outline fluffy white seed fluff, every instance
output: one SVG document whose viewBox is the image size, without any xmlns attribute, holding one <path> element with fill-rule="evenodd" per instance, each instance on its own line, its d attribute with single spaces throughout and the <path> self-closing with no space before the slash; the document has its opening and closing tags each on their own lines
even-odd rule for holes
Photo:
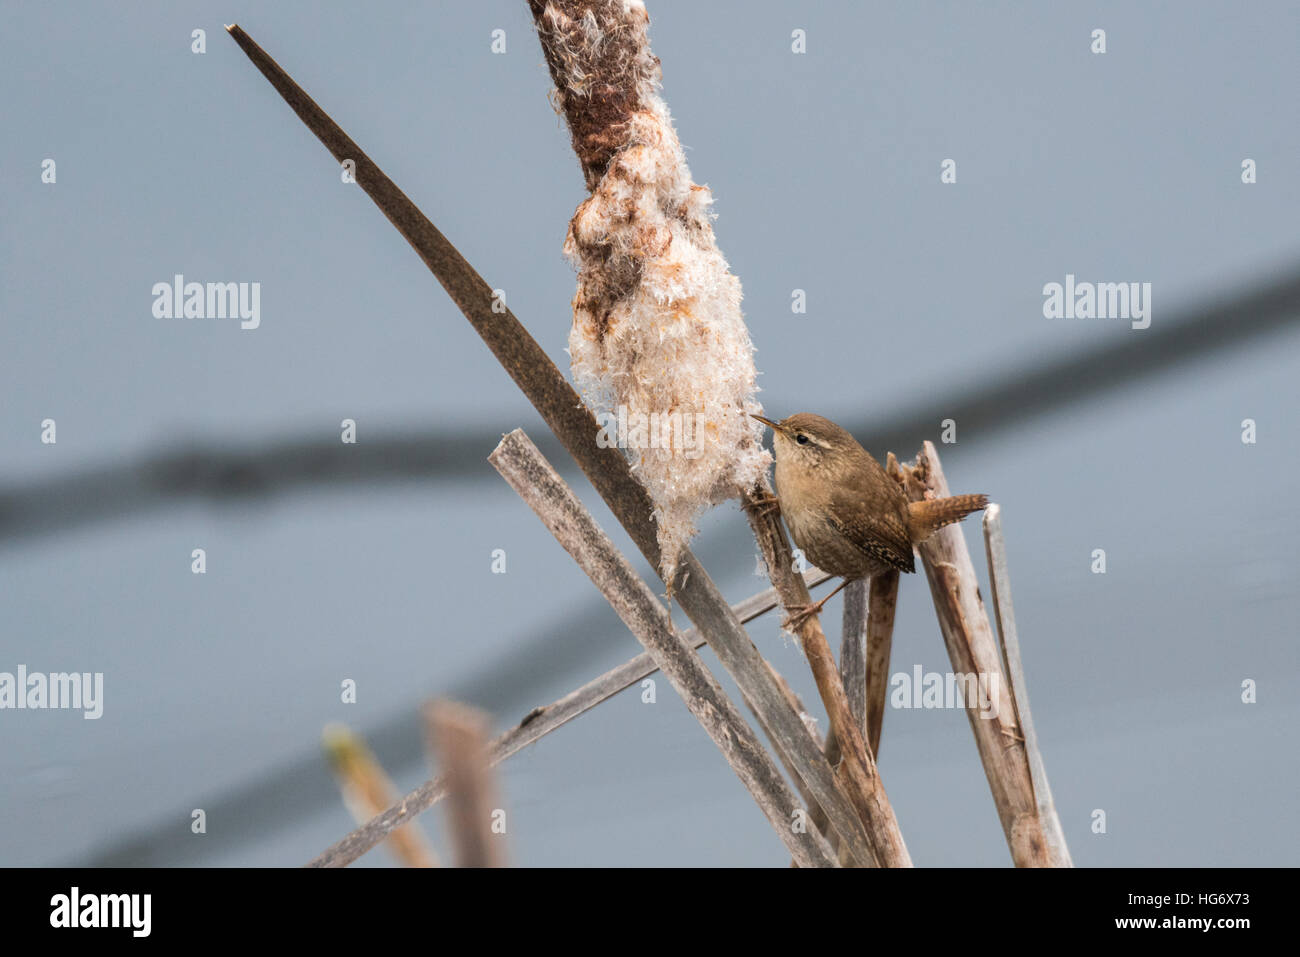
<svg viewBox="0 0 1300 957">
<path fill-rule="evenodd" d="M 587 170 L 591 196 L 579 206 L 571 222 L 563 251 L 579 273 L 569 348 L 573 378 L 585 399 L 598 413 L 625 409 L 629 415 L 703 414 L 702 443 L 688 456 L 679 448 L 628 448 L 633 470 L 653 498 L 663 573 L 671 576 L 682 548 L 692 539 L 701 511 L 752 488 L 766 473 L 771 457 L 761 444 L 762 426 L 748 415 L 762 410 L 756 399 L 754 352 L 741 310 L 741 287 L 715 243 L 710 190 L 693 182 L 667 108 L 659 94 L 659 63 L 649 50 L 645 9 L 639 2 L 613 1 L 575 21 L 549 6 L 546 11 L 548 31 L 543 34 L 561 103 L 567 94 L 591 98 L 603 82 L 617 94 L 596 105 L 620 117 L 609 129 L 613 150 L 607 166 Z"/>
</svg>

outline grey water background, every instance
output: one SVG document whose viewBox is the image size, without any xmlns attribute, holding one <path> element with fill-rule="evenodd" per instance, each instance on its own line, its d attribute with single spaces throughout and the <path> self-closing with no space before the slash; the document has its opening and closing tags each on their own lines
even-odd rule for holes
<svg viewBox="0 0 1300 957">
<path fill-rule="evenodd" d="M 366 734 L 403 790 L 427 777 L 417 706 L 430 696 L 449 695 L 490 709 L 499 729 L 636 653 L 638 644 L 485 459 L 502 431 L 546 429 L 403 240 L 297 120 L 221 28 L 237 21 L 320 103 L 473 262 L 563 369 L 574 277 L 559 253 L 567 220 L 585 193 L 524 3 L 14 3 L 0 4 L 0 86 L 5 94 L 0 180 L 0 670 L 104 671 L 105 715 L 0 710 L 0 864 L 299 865 L 353 827 L 318 748 L 322 725 L 341 720 Z M 988 492 L 1003 507 L 1019 626 L 1040 742 L 1070 848 L 1078 865 L 1296 865 L 1298 560 L 1297 307 L 1285 307 L 1263 331 L 1233 302 L 1300 275 L 1295 5 L 700 3 L 651 0 L 652 41 L 695 179 L 714 189 L 719 243 L 741 279 L 768 414 L 816 410 L 850 426 L 878 457 L 885 426 L 978 389 L 1112 347 L 1137 359 L 1090 366 L 1018 394 L 994 417 L 957 419 L 959 441 L 940 450 L 954 490 Z M 783 847 L 702 731 L 662 679 L 654 706 L 627 691 L 500 766 L 511 860 L 524 865 L 785 865 Z M 964 713 L 958 710 L 888 710 L 880 770 L 918 865 L 1009 865 L 1009 857 Z M 141 495 L 128 467 L 176 451 L 337 443 L 341 419 L 357 420 L 360 449 L 398 435 L 444 435 L 443 472 L 297 484 L 228 495 Z M 150 287 L 179 273 L 195 281 L 261 281 L 262 325 L 154 319 Z M 1077 279 L 1153 283 L 1153 325 L 1043 318 L 1042 286 Z M 696 549 L 732 601 L 760 590 L 752 540 L 734 503 L 706 516 Z M 902 583 L 891 671 L 950 669 L 922 575 Z M 768 615 L 750 633 L 807 702 L 817 697 L 799 652 Z M 1221 303 L 1213 347 L 1162 353 L 1161 335 L 1209 303 Z M 940 432 L 938 413 L 888 446 L 904 457 Z M 609 531 L 616 525 L 580 476 L 571 479 Z M 445 852 L 440 810 L 420 820 Z M 983 577 L 978 524 L 963 527 Z M 207 575 L 189 572 L 194 547 L 207 549 Z M 57 420 L 57 445 L 40 444 L 42 419 Z M 1089 52 L 1092 29 L 1106 29 L 1108 53 Z M 957 160 L 957 184 L 939 183 L 943 159 Z M 1258 162 L 1258 184 L 1239 181 L 1245 157 Z M 207 811 L 207 834 L 190 833 L 192 809 Z M 344 678 L 358 682 L 357 704 L 339 702 Z M 1258 443 L 1241 443 L 1242 419 L 1257 420 Z M 793 29 L 807 30 L 807 54 L 790 53 Z M 807 290 L 808 313 L 791 314 L 793 289 Z M 44 158 L 57 160 L 57 184 L 40 183 Z M 207 30 L 207 53 L 190 53 L 193 29 Z M 508 573 L 491 574 L 492 550 L 505 549 Z M 1089 571 L 1095 548 L 1107 551 L 1107 574 Z M 1258 703 L 1240 702 L 1245 679 L 1258 682 Z M 490 52 L 494 29 L 505 30 L 507 53 Z M 390 863 L 378 848 L 361 865 Z"/>
</svg>

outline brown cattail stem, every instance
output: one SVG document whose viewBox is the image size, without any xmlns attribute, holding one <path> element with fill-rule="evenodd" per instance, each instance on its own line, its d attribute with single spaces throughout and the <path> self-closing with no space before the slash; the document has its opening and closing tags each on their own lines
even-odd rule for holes
<svg viewBox="0 0 1300 957">
<path fill-rule="evenodd" d="M 840 672 L 852 715 L 865 735 L 866 729 L 867 656 L 866 645 L 868 579 L 857 579 L 847 583 L 844 589 L 841 635 Z"/>
<path fill-rule="evenodd" d="M 634 635 L 640 640 L 740 778 L 801 867 L 834 866 L 829 848 L 816 832 L 803 825 L 796 812 L 807 818 L 807 809 L 800 806 L 763 747 L 697 655 L 673 628 L 667 612 L 564 482 L 520 429 L 506 435 L 489 460 L 593 581 Z"/>
<path fill-rule="evenodd" d="M 870 578 L 866 632 L 866 737 L 873 758 L 879 761 L 883 720 L 888 692 L 889 672 L 893 630 L 900 578 L 899 572 L 890 570 Z"/>
<path fill-rule="evenodd" d="M 1072 861 L 1055 806 L 1033 723 L 1012 602 L 1005 542 L 1002 530 L 1000 505 L 992 504 L 986 510 L 983 522 L 992 596 L 1005 667 L 1009 677 L 1018 720 L 1023 735 L 1032 787 L 1054 866 L 1073 867 Z"/>
<path fill-rule="evenodd" d="M 865 735 L 872 758 L 877 761 L 888 685 L 888 669 L 899 580 L 899 572 L 888 570 L 870 578 L 851 582 L 845 590 L 840 665 L 841 676 L 854 718 Z M 828 736 L 823 750 L 833 766 L 842 759 L 839 743 L 833 734 Z M 813 824 L 824 831 L 826 824 L 824 815 L 814 812 Z M 855 700 L 854 690 L 859 688 L 859 698 Z"/>
<path fill-rule="evenodd" d="M 974 568 L 959 525 L 951 525 L 940 530 L 917 548 L 923 561 L 952 668 L 958 674 L 978 676 L 988 690 L 993 708 L 991 718 L 982 714 L 978 695 L 967 701 L 967 713 L 1015 866 L 1051 866 L 1049 847 L 1035 801 L 1023 737 L 1018 726 L 1011 692 L 1001 661 L 1001 654 L 980 594 Z M 950 496 L 934 445 L 926 441 L 913 467 L 903 469 L 905 491 L 912 501 Z"/>
<path fill-rule="evenodd" d="M 911 860 L 873 759 L 867 752 L 864 737 L 853 717 L 835 661 L 817 615 L 809 615 L 797 625 L 797 634 L 828 716 L 831 734 L 835 736 L 843 756 L 836 771 L 837 779 L 851 799 L 870 835 L 877 862 L 880 866 L 911 866 Z M 812 601 L 805 583 L 794 571 L 792 550 L 779 517 L 761 503 L 770 493 L 765 489 L 756 489 L 744 499 L 744 507 L 772 581 L 786 608 L 807 607 Z"/>
</svg>

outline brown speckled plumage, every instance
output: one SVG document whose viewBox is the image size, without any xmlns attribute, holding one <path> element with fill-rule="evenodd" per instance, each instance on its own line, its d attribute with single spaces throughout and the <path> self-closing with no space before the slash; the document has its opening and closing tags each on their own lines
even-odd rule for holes
<svg viewBox="0 0 1300 957">
<path fill-rule="evenodd" d="M 890 569 L 910 573 L 915 571 L 913 548 L 940 528 L 986 506 L 986 495 L 963 495 L 909 504 L 900 487 L 851 434 L 826 418 L 810 413 L 798 413 L 778 422 L 760 419 L 773 428 L 776 459 L 775 482 L 781 512 L 793 539 L 809 561 L 825 571 L 848 580 L 872 576 Z"/>
</svg>

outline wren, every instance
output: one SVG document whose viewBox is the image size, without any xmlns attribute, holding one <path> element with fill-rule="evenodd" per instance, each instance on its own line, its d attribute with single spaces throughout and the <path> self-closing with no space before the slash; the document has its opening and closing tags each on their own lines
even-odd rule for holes
<svg viewBox="0 0 1300 957">
<path fill-rule="evenodd" d="M 891 570 L 908 573 L 915 572 L 913 549 L 939 529 L 987 506 L 987 495 L 969 494 L 910 503 L 899 486 L 851 434 L 823 416 L 800 412 L 778 422 L 756 415 L 752 417 L 773 428 L 777 501 L 792 538 L 812 564 L 845 580 L 819 602 L 797 608 L 784 626 L 792 629 L 809 616 L 818 613 L 829 599 L 851 581 Z"/>
</svg>

